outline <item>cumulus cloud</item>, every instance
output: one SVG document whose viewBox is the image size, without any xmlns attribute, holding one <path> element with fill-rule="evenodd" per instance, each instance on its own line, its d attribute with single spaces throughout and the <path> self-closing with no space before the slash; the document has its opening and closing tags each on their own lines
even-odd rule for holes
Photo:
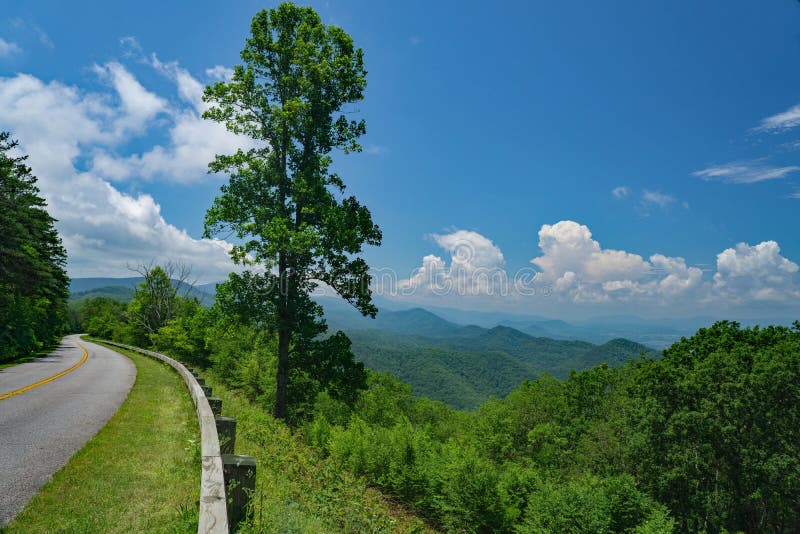
<svg viewBox="0 0 800 534">
<path fill-rule="evenodd" d="M 440 256 L 428 255 L 423 258 L 421 266 L 407 279 L 399 280 L 398 289 L 405 293 L 419 292 L 436 294 L 479 295 L 499 295 L 506 294 L 508 290 L 508 281 L 506 272 L 503 267 L 505 260 L 501 250 L 489 239 L 474 231 L 459 230 L 446 234 L 434 234 L 429 237 L 450 255 L 449 266 Z"/>
<path fill-rule="evenodd" d="M 762 301 L 790 303 L 800 296 L 797 273 L 798 265 L 782 256 L 778 244 L 773 241 L 766 241 L 753 246 L 742 243 L 717 255 L 717 268 L 712 282 L 704 282 L 702 269 L 687 265 L 683 258 L 654 254 L 646 260 L 635 254 L 623 251 L 604 249 L 594 240 L 588 228 L 573 221 L 562 221 L 554 225 L 544 225 L 539 233 L 542 254 L 531 262 L 542 270 L 537 276 L 540 280 L 551 284 L 556 295 L 577 302 L 633 301 L 644 304 L 675 302 L 679 296 L 682 302 L 700 305 L 728 305 Z"/>
<path fill-rule="evenodd" d="M 739 162 L 732 162 L 727 164 L 709 167 L 692 173 L 695 176 L 707 181 L 719 181 L 738 184 L 753 183 L 769 180 L 781 179 L 794 172 L 800 170 L 800 166 L 772 166 L 765 164 L 763 159 L 758 160 Z"/>
<path fill-rule="evenodd" d="M 800 288 L 797 283 L 798 265 L 781 255 L 779 245 L 774 241 L 766 241 L 753 246 L 743 243 L 737 244 L 735 248 L 729 248 L 717 255 L 717 273 L 713 276 L 714 290 L 734 302 L 753 300 L 762 301 L 781 301 L 800 297 Z"/>
<path fill-rule="evenodd" d="M 629 196 L 631 192 L 627 186 L 617 186 L 612 191 L 612 195 L 620 200 Z"/>
<path fill-rule="evenodd" d="M 179 97 L 185 102 L 191 104 L 194 109 L 201 112 L 205 109 L 202 99 L 204 89 L 204 85 L 194 78 L 187 70 L 180 67 L 177 61 L 167 62 L 160 61 L 154 52 L 150 57 L 150 64 L 159 72 L 174 82 L 177 86 Z"/>
<path fill-rule="evenodd" d="M 638 255 L 619 250 L 602 249 L 599 243 L 592 238 L 592 234 L 588 227 L 573 221 L 561 221 L 553 225 L 544 224 L 539 231 L 539 246 L 543 254 L 530 261 L 542 271 L 537 276 L 538 280 L 551 284 L 558 293 L 568 294 L 576 301 L 602 301 L 608 299 L 608 292 L 626 289 L 625 281 L 638 280 L 649 273 L 651 265 Z M 601 292 L 604 283 L 606 290 Z"/>
<path fill-rule="evenodd" d="M 646 258 L 628 251 L 602 248 L 587 226 L 566 220 L 543 225 L 538 234 L 541 254 L 532 260 L 535 270 L 521 269 L 514 273 L 507 272 L 503 253 L 492 240 L 476 232 L 460 230 L 430 237 L 449 255 L 449 261 L 438 255 L 428 254 L 409 278 L 398 281 L 400 296 L 435 297 L 503 298 L 504 306 L 531 306 L 533 296 L 546 296 L 564 304 L 609 305 L 633 305 L 651 308 L 677 304 L 696 310 L 710 306 L 728 306 L 761 301 L 791 304 L 800 295 L 797 264 L 781 256 L 777 243 L 768 240 L 752 247 L 743 243 L 718 254 L 716 271 L 711 280 L 704 280 L 703 269 L 687 264 L 685 259 L 657 253 Z"/>
<path fill-rule="evenodd" d="M 88 171 L 83 169 L 84 161 L 91 160 L 93 155 L 115 150 L 149 127 L 157 116 L 181 116 L 190 112 L 173 110 L 166 100 L 146 90 L 125 67 L 116 62 L 94 67 L 114 92 L 89 92 L 57 82 L 45 82 L 31 75 L 21 74 L 0 80 L 0 106 L 6 126 L 20 142 L 20 149 L 30 155 L 29 163 L 39 179 L 39 186 L 60 229 L 69 257 L 68 269 L 71 276 L 123 276 L 128 274 L 127 265 L 148 261 L 180 260 L 195 266 L 195 274 L 208 281 L 223 278 L 233 267 L 227 253 L 231 245 L 221 240 L 196 239 L 166 221 L 156 200 L 145 194 L 131 195 L 119 191 L 107 181 L 114 174 L 110 159 L 103 165 L 94 164 Z M 190 127 L 185 123 L 184 139 L 194 139 Z M 128 171 L 116 169 L 121 175 Z"/>
<path fill-rule="evenodd" d="M 12 56 L 21 53 L 22 50 L 19 46 L 12 42 L 7 41 L 0 37 L 0 58 L 4 58 Z"/>
<path fill-rule="evenodd" d="M 595 283 L 638 277 L 648 273 L 650 267 L 640 256 L 623 251 L 610 249 L 602 249 L 597 241 L 592 238 L 592 234 L 588 227 L 573 221 L 561 221 L 553 225 L 544 224 L 539 231 L 539 246 L 543 255 L 530 261 L 542 270 L 542 276 L 545 280 L 552 281 L 559 280 L 566 272 L 575 272 L 584 282 Z"/>
</svg>

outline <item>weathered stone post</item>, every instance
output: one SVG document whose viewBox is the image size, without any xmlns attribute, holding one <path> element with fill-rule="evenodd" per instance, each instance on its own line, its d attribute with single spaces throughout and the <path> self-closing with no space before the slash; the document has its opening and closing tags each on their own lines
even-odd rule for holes
<svg viewBox="0 0 800 534">
<path fill-rule="evenodd" d="M 217 416 L 215 417 L 216 425 L 220 443 L 220 450 L 222 454 L 233 454 L 235 450 L 236 430 L 236 418 Z"/>
<path fill-rule="evenodd" d="M 250 456 L 223 454 L 222 458 L 227 500 L 227 507 L 229 526 L 231 533 L 235 531 L 239 523 L 249 517 L 252 513 L 252 507 L 249 503 L 255 491 L 256 468 L 255 459 Z"/>
<path fill-rule="evenodd" d="M 197 382 L 200 386 L 204 386 L 205 385 L 205 381 L 203 378 L 196 376 L 195 377 L 195 378 Z"/>
<path fill-rule="evenodd" d="M 210 397 L 212 394 L 212 387 L 210 386 L 205 385 L 201 385 L 201 389 L 203 390 L 204 394 L 206 397 Z"/>
</svg>

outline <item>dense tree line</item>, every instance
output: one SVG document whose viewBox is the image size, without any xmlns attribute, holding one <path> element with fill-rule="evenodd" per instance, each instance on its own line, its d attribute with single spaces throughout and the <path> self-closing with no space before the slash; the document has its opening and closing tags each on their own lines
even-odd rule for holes
<svg viewBox="0 0 800 534">
<path fill-rule="evenodd" d="M 18 143 L 10 139 L 10 134 L 4 131 L 0 136 L 0 362 L 32 353 L 55 341 L 66 328 L 66 303 L 69 280 L 65 271 L 66 253 L 54 224 L 55 220 L 47 213 L 45 200 L 40 196 L 36 178 L 25 163 L 28 156 L 14 156 L 13 152 Z"/>
<path fill-rule="evenodd" d="M 290 395 L 289 420 L 308 443 L 350 472 L 361 475 L 446 530 L 473 532 L 794 532 L 800 521 L 800 376 L 800 322 L 793 327 L 742 328 L 735 322 L 720 322 L 672 345 L 660 359 L 640 358 L 616 368 L 601 365 L 560 380 L 548 375 L 523 383 L 504 399 L 492 399 L 473 412 L 457 411 L 440 402 L 413 396 L 411 388 L 387 374 L 367 373 L 366 384 L 353 362 L 344 336 L 331 336 L 327 349 L 315 353 L 316 363 L 296 362 Z M 211 372 L 270 413 L 274 408 L 277 336 L 240 320 L 219 303 L 207 310 L 188 298 L 178 308 L 178 314 L 148 337 L 151 346 Z M 125 324 L 124 305 L 103 298 L 81 304 L 85 328 L 132 338 L 131 324 Z"/>
<path fill-rule="evenodd" d="M 256 324 L 245 312 L 251 304 L 236 299 L 237 289 L 233 285 L 250 276 L 232 277 L 230 282 L 218 286 L 216 304 L 210 309 L 205 308 L 187 291 L 179 291 L 186 281 L 170 277 L 174 270 L 171 266 L 149 266 L 141 270 L 144 279 L 134 292 L 133 299 L 127 304 L 108 297 L 85 298 L 71 304 L 74 329 L 102 339 L 109 339 L 139 346 L 155 348 L 193 365 L 215 368 L 230 383 L 245 390 L 250 398 L 273 410 L 276 401 L 277 333 L 269 324 Z M 352 405 L 360 390 L 365 389 L 367 375 L 363 365 L 354 360 L 349 340 L 342 332 L 318 337 L 320 331 L 315 327 L 297 336 L 290 347 L 291 368 L 288 384 L 288 406 L 286 420 L 296 424 L 308 418 L 318 394 L 324 391 L 333 398 Z"/>
</svg>

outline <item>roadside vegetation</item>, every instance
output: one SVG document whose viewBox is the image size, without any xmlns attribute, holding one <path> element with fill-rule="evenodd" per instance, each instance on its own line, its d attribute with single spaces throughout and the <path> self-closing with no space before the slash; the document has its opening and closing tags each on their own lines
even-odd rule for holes
<svg viewBox="0 0 800 534">
<path fill-rule="evenodd" d="M 259 458 L 259 492 L 255 530 L 269 532 L 299 524 L 299 529 L 342 531 L 388 525 L 387 516 L 373 511 L 378 501 L 397 502 L 432 527 L 448 531 L 483 532 L 663 532 L 696 531 L 789 532 L 800 520 L 796 500 L 800 487 L 800 326 L 741 329 L 737 323 L 721 322 L 669 347 L 659 359 L 644 357 L 614 368 L 603 365 L 559 379 L 547 375 L 523 383 L 504 399 L 493 399 L 471 412 L 454 410 L 443 403 L 413 396 L 411 387 L 388 375 L 367 371 L 366 387 L 343 394 L 311 372 L 293 375 L 289 383 L 305 389 L 292 398 L 289 425 L 273 418 L 277 339 L 271 331 L 244 324 L 219 305 L 206 309 L 188 299 L 177 307 L 181 311 L 151 335 L 148 345 L 201 369 L 224 401 L 224 412 L 240 419 L 238 450 Z M 97 315 L 78 314 L 93 327 L 131 343 L 126 313 L 114 303 L 107 314 L 100 302 L 86 306 Z M 363 483 L 381 490 L 383 497 L 365 492 Z M 416 528 L 413 519 L 394 528 Z"/>
<path fill-rule="evenodd" d="M 62 532 L 87 533 L 126 532 L 182 533 L 196 532 L 200 466 L 199 435 L 194 407 L 180 376 L 165 364 L 138 354 L 114 348 L 129 357 L 137 367 L 136 380 L 127 398 L 102 430 L 69 460 L 2 532 L 19 534 Z"/>
<path fill-rule="evenodd" d="M 61 339 L 59 336 L 55 342 L 45 345 L 34 353 L 8 359 L 0 363 L 0 370 L 23 363 L 29 362 L 48 355 L 54 351 L 60 344 Z"/>
<path fill-rule="evenodd" d="M 40 196 L 36 178 L 25 163 L 27 156 L 13 156 L 17 144 L 7 132 L 0 132 L 0 237 L 0 339 L 0 364 L 29 356 L 56 342 L 67 326 L 68 277 L 65 271 L 66 255 L 52 217 L 47 213 L 45 200 Z"/>
<path fill-rule="evenodd" d="M 257 462 L 256 493 L 253 497 L 253 520 L 248 524 L 240 527 L 240 532 L 282 533 L 287 532 L 427 532 L 433 530 L 394 499 L 389 499 L 359 477 L 342 470 L 339 464 L 306 444 L 298 434 L 280 420 L 275 419 L 265 405 L 251 402 L 240 390 L 233 389 L 209 371 L 203 374 L 207 384 L 213 387 L 214 395 L 223 398 L 223 415 L 237 418 L 236 453 L 254 456 Z"/>
</svg>

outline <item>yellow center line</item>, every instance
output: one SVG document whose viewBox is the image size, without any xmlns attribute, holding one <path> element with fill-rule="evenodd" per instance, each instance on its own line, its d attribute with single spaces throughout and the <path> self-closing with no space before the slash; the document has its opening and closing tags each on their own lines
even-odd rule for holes
<svg viewBox="0 0 800 534">
<path fill-rule="evenodd" d="M 88 358 L 88 353 L 86 348 L 81 344 L 76 342 L 79 347 L 83 350 L 83 357 L 76 364 L 69 368 L 50 377 L 46 378 L 24 387 L 6 393 L 0 394 L 0 401 L 26 392 L 40 386 L 55 380 L 73 371 L 85 363 Z"/>
</svg>

